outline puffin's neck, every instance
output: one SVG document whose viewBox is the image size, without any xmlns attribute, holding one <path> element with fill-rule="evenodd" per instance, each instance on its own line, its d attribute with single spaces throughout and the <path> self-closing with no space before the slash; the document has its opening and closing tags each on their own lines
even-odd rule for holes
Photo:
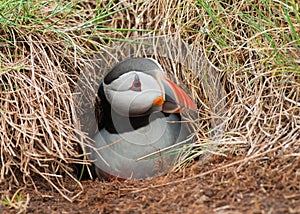
<svg viewBox="0 0 300 214">
<path fill-rule="evenodd" d="M 113 133 L 120 133 L 129 132 L 140 128 L 145 126 L 149 125 L 149 118 L 151 116 L 147 115 L 138 117 L 125 117 L 118 114 L 115 111 L 111 110 L 111 112 L 107 113 L 108 116 L 106 125 L 104 127 L 108 132 Z"/>
<path fill-rule="evenodd" d="M 150 115 L 146 115 L 137 117 L 125 117 L 117 113 L 112 109 L 110 104 L 107 100 L 105 96 L 103 88 L 103 84 L 101 82 L 101 84 L 98 91 L 98 98 L 96 102 L 95 110 L 96 118 L 98 122 L 98 129 L 100 130 L 104 128 L 105 129 L 109 132 L 112 133 L 119 133 L 129 132 L 140 128 L 149 125 L 150 121 Z M 154 118 L 156 119 L 163 116 L 167 116 L 169 114 L 159 114 L 160 116 Z"/>
</svg>

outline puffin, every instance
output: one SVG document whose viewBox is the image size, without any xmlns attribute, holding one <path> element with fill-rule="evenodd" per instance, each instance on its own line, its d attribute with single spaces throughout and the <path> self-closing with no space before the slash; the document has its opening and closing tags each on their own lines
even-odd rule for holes
<svg viewBox="0 0 300 214">
<path fill-rule="evenodd" d="M 100 83 L 97 94 L 95 105 L 95 115 L 97 122 L 98 128 L 93 139 L 93 147 L 89 152 L 89 159 L 93 161 L 94 170 L 97 176 L 101 179 L 109 179 L 113 178 L 126 179 L 144 179 L 165 173 L 173 167 L 178 157 L 180 147 L 192 141 L 193 131 L 191 125 L 192 121 L 185 119 L 183 114 L 190 111 L 195 112 L 196 108 L 195 104 L 188 94 L 180 87 L 168 78 L 166 73 L 158 62 L 151 58 L 140 58 L 128 58 L 118 63 L 106 73 Z"/>
</svg>

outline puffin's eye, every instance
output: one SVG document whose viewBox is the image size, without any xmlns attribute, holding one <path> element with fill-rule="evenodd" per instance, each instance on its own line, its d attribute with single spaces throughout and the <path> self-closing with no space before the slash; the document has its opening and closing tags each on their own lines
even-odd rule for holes
<svg viewBox="0 0 300 214">
<path fill-rule="evenodd" d="M 130 89 L 134 91 L 141 91 L 141 83 L 138 75 L 136 74 L 134 79 L 132 83 L 132 85 Z"/>
</svg>

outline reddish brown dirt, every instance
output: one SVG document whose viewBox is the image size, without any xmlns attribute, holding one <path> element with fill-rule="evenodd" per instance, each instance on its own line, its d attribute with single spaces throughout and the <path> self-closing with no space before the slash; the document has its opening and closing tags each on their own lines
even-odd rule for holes
<svg viewBox="0 0 300 214">
<path fill-rule="evenodd" d="M 26 212 L 31 213 L 146 213 L 300 213 L 300 179 L 299 170 L 288 170 L 291 169 L 299 169 L 299 160 L 297 159 L 287 168 L 278 173 L 277 167 L 274 171 L 274 162 L 264 160 L 252 162 L 247 162 L 243 166 L 238 168 L 239 164 L 227 165 L 236 162 L 235 157 L 226 158 L 224 157 L 213 157 L 203 165 L 195 162 L 185 169 L 179 172 L 142 181 L 136 181 L 130 180 L 121 182 L 119 181 L 103 182 L 98 180 L 94 181 L 83 181 L 84 191 L 73 203 L 69 202 L 57 193 L 54 194 L 54 198 L 44 198 L 38 195 L 32 190 L 27 190 L 30 194 L 30 202 Z M 15 210 L 4 207 L 3 213 L 15 213 Z M 277 161 L 276 166 L 283 163 Z"/>
</svg>

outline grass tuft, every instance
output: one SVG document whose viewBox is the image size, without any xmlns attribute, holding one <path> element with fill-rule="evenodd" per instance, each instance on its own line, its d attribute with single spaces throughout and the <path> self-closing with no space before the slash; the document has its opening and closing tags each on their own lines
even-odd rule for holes
<svg viewBox="0 0 300 214">
<path fill-rule="evenodd" d="M 5 206 L 11 208 L 9 209 L 14 209 L 18 214 L 21 213 L 25 213 L 27 209 L 30 199 L 28 193 L 26 196 L 22 193 L 19 192 L 23 189 L 19 189 L 13 194 L 11 198 L 10 197 L 6 195 L 5 197 L 3 196 L 0 201 L 0 205 L 4 205 Z M 1 210 L 1 206 L 0 207 Z"/>
</svg>

